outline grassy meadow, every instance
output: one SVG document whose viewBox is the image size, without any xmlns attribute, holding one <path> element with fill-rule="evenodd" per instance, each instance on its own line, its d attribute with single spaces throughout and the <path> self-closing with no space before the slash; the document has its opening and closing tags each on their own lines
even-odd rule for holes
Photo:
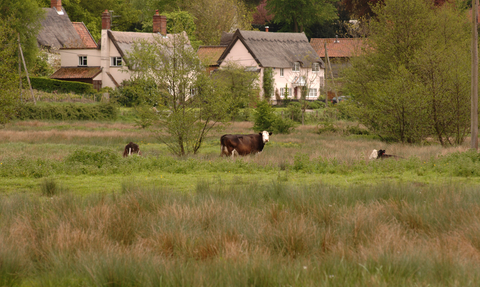
<svg viewBox="0 0 480 287">
<path fill-rule="evenodd" d="M 236 122 L 209 136 L 199 154 L 181 158 L 170 155 L 165 145 L 159 143 L 153 130 L 138 129 L 131 121 L 102 122 L 19 121 L 8 124 L 0 133 L 0 286 L 477 286 L 480 279 L 480 154 L 468 150 L 469 142 L 459 147 L 444 148 L 433 143 L 422 146 L 383 143 L 371 136 L 319 133 L 316 124 L 299 126 L 289 135 L 272 135 L 262 154 L 231 159 L 220 157 L 219 137 L 224 133 L 252 133 L 253 122 Z M 402 157 L 398 160 L 369 160 L 368 156 L 374 147 Z M 130 140 L 139 143 L 143 156 L 122 157 L 123 148 Z M 338 121 L 335 125 L 346 126 L 354 123 Z"/>
</svg>

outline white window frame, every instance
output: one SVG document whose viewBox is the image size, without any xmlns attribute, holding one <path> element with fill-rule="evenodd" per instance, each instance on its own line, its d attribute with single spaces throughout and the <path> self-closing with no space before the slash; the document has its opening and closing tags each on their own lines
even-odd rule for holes
<svg viewBox="0 0 480 287">
<path fill-rule="evenodd" d="M 86 55 L 80 55 L 79 58 L 79 65 L 77 66 L 88 66 L 87 57 Z"/>
<path fill-rule="evenodd" d="M 284 77 L 284 68 L 280 68 L 280 77 Z"/>
<path fill-rule="evenodd" d="M 316 73 L 320 71 L 320 67 L 319 63 L 313 63 L 312 68 L 312 72 Z"/>
<path fill-rule="evenodd" d="M 111 61 L 110 65 L 113 67 L 121 67 L 123 65 L 122 62 L 122 57 L 111 57 Z"/>
<path fill-rule="evenodd" d="M 282 100 L 284 97 L 285 92 L 285 88 L 280 88 L 280 96 Z"/>
<path fill-rule="evenodd" d="M 294 62 L 292 70 L 294 72 L 300 72 L 300 62 Z"/>
<path fill-rule="evenodd" d="M 317 89 L 315 88 L 310 88 L 308 92 L 308 98 L 316 98 L 317 96 Z"/>
</svg>

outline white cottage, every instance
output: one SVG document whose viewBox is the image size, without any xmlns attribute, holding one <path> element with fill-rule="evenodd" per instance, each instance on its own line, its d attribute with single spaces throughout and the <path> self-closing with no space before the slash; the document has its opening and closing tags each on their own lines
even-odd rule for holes
<svg viewBox="0 0 480 287">
<path fill-rule="evenodd" d="M 293 99 L 299 99 L 301 96 L 301 87 L 308 87 L 307 100 L 316 100 L 320 95 L 320 90 L 324 85 L 324 75 L 325 67 L 324 63 L 310 44 L 304 33 L 280 33 L 237 30 L 233 35 L 225 33 L 222 36 L 223 43 L 228 45 L 218 61 L 220 69 L 231 61 L 244 66 L 250 70 L 255 70 L 259 72 L 260 76 L 260 87 L 263 87 L 263 79 L 265 68 L 272 68 L 275 88 L 275 94 L 270 99 L 275 100 L 284 99 L 285 94 L 288 90 L 288 98 Z"/>
<path fill-rule="evenodd" d="M 116 88 L 120 86 L 124 80 L 130 79 L 132 74 L 125 60 L 137 41 L 144 40 L 153 43 L 155 42 L 155 37 L 161 37 L 169 39 L 178 35 L 185 37 L 188 43 L 188 37 L 185 32 L 178 34 L 167 34 L 167 21 L 166 16 L 159 15 L 158 9 L 153 17 L 153 33 L 125 32 L 111 30 L 111 15 L 106 9 L 102 14 L 102 30 L 100 44 L 95 48 L 60 48 L 61 60 L 61 68 L 54 73 L 51 77 L 56 79 L 76 81 L 88 82 L 93 84 L 94 88 L 98 89 L 106 87 Z"/>
</svg>

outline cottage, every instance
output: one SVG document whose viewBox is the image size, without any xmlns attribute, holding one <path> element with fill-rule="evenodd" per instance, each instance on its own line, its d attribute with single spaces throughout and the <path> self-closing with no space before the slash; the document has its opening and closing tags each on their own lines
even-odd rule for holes
<svg viewBox="0 0 480 287">
<path fill-rule="evenodd" d="M 273 77 L 275 94 L 270 97 L 274 102 L 283 99 L 287 96 L 291 99 L 299 99 L 301 96 L 301 88 L 307 88 L 307 100 L 316 100 L 320 95 L 320 91 L 324 84 L 324 71 L 325 67 L 324 63 L 309 43 L 307 38 L 304 33 L 279 33 L 237 30 L 234 34 L 223 33 L 221 42 L 228 45 L 218 60 L 219 68 L 225 67 L 228 63 L 233 62 L 245 66 L 247 70 L 254 71 L 259 73 L 259 85 L 262 86 L 265 69 L 270 68 L 273 70 Z M 261 95 L 263 98 L 263 91 Z"/>
<path fill-rule="evenodd" d="M 116 31 L 111 31 L 111 15 L 107 9 L 102 14 L 102 26 L 101 39 L 98 47 L 85 48 L 73 47 L 64 47 L 60 49 L 61 59 L 61 68 L 54 73 L 51 78 L 66 80 L 89 82 L 98 90 L 105 87 L 116 88 L 120 86 L 124 80 L 130 79 L 132 75 L 131 68 L 126 61 L 127 56 L 132 50 L 136 42 L 142 40 L 154 43 L 156 37 L 160 37 L 169 39 L 178 35 L 186 38 L 189 46 L 188 37 L 185 32 L 178 34 L 167 34 L 167 21 L 166 16 L 159 15 L 158 9 L 153 17 L 153 33 L 128 32 Z"/>
</svg>

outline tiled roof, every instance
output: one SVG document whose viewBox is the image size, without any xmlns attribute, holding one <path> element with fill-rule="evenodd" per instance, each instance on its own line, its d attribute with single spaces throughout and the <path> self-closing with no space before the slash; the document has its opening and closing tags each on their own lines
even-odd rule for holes
<svg viewBox="0 0 480 287">
<path fill-rule="evenodd" d="M 362 38 L 313 38 L 309 41 L 311 45 L 320 57 L 325 57 L 325 43 L 327 43 L 327 50 L 329 58 L 347 57 L 351 57 L 358 54 L 365 45 Z"/>
<path fill-rule="evenodd" d="M 57 79 L 92 79 L 96 76 L 102 71 L 102 67 L 63 67 L 58 70 L 52 75 L 51 74 L 50 78 Z"/>
<path fill-rule="evenodd" d="M 305 33 L 286 33 L 272 32 L 250 31 L 237 30 L 234 34 L 232 41 L 220 58 L 219 62 L 223 61 L 237 41 L 241 41 L 260 66 L 264 67 L 287 68 L 292 66 L 294 62 L 301 62 L 303 67 L 309 67 L 313 63 L 320 63 L 320 67 L 324 67 L 324 63 L 309 43 Z"/>
<path fill-rule="evenodd" d="M 212 66 L 218 65 L 217 61 L 220 57 L 226 48 L 228 46 L 200 46 L 197 51 L 197 54 L 199 58 L 205 65 Z"/>
<path fill-rule="evenodd" d="M 73 26 L 82 40 L 86 48 L 97 48 L 97 45 L 86 26 L 85 26 L 83 22 L 72 22 Z"/>
</svg>

